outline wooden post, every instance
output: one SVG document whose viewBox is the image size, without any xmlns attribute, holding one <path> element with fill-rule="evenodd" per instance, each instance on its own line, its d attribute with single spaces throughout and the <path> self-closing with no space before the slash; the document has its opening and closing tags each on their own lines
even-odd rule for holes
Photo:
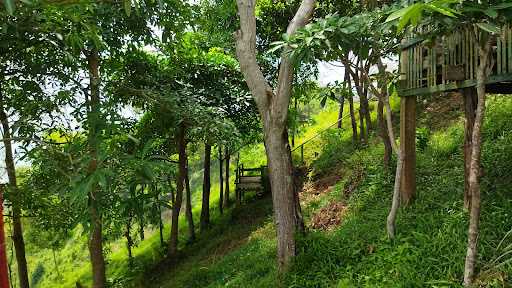
<svg viewBox="0 0 512 288">
<path fill-rule="evenodd" d="M 416 96 L 401 97 L 400 142 L 400 144 L 404 159 L 400 189 L 402 202 L 406 205 L 410 204 L 414 199 L 416 192 L 416 181 L 415 177 L 416 163 L 416 106 Z"/>
<path fill-rule="evenodd" d="M 5 236 L 4 232 L 3 211 L 3 196 L 4 184 L 0 184 L 0 288 L 9 288 L 8 268 L 7 261 L 6 253 Z"/>
<path fill-rule="evenodd" d="M 469 87 L 471 88 L 466 88 L 461 91 L 463 97 L 464 103 L 465 118 L 464 149 L 464 179 L 465 183 L 464 188 L 464 207 L 469 210 L 471 206 L 471 197 L 469 187 L 469 172 L 470 168 L 471 158 L 472 136 L 474 123 L 476 115 L 476 111 L 478 100 L 476 89 L 473 87 Z"/>
</svg>

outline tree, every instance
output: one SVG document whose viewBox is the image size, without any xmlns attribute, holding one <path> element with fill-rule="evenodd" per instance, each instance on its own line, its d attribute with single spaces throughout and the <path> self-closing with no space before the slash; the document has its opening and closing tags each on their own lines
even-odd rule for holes
<svg viewBox="0 0 512 288">
<path fill-rule="evenodd" d="M 296 253 L 296 244 L 294 239 L 296 228 L 300 226 L 298 222 L 301 218 L 297 214 L 298 210 L 293 182 L 293 171 L 290 147 L 288 141 L 288 133 L 286 125 L 291 88 L 293 80 L 293 63 L 289 55 L 283 53 L 279 69 L 277 85 L 274 92 L 263 75 L 257 62 L 256 45 L 256 25 L 255 8 L 256 4 L 254 0 L 237 0 L 238 9 L 240 17 L 240 29 L 236 34 L 237 45 L 236 47 L 238 60 L 248 86 L 256 102 L 263 123 L 265 139 L 265 146 L 268 160 L 273 201 L 275 222 L 277 227 L 277 242 L 278 266 L 281 272 L 286 270 Z M 315 0 L 304 0 L 286 30 L 286 35 L 292 35 L 299 29 L 305 26 L 312 16 L 315 6 Z"/>
</svg>

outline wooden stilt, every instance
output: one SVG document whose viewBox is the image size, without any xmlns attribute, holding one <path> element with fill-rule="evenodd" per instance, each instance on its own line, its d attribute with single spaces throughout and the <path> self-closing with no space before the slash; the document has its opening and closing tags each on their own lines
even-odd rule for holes
<svg viewBox="0 0 512 288">
<path fill-rule="evenodd" d="M 416 137 L 416 96 L 401 97 L 401 109 L 400 132 L 400 144 L 404 159 L 402 174 L 401 189 L 400 188 L 402 203 L 407 205 L 413 201 L 416 193 L 416 181 L 415 177 L 416 163 L 416 142 L 415 144 Z"/>
<path fill-rule="evenodd" d="M 475 119 L 478 100 L 476 89 L 473 87 L 469 87 L 471 88 L 466 88 L 461 91 L 463 97 L 464 103 L 465 119 L 464 150 L 464 178 L 465 182 L 464 189 L 464 205 L 466 209 L 470 209 L 471 205 L 471 197 L 469 187 L 469 173 L 471 160 L 471 156 L 472 136 L 474 123 Z"/>
</svg>

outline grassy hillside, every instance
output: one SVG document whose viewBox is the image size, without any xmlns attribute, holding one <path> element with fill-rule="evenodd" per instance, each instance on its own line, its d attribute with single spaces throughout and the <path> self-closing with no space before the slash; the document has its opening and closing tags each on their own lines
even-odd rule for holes
<svg viewBox="0 0 512 288">
<path fill-rule="evenodd" d="M 296 141 L 297 147 L 322 131 L 321 135 L 305 144 L 305 162 L 311 168 L 310 179 L 300 196 L 308 230 L 306 236 L 299 236 L 299 254 L 292 268 L 283 281 L 287 287 L 458 287 L 461 283 L 466 243 L 467 213 L 463 208 L 463 161 L 462 157 L 463 119 L 460 110 L 460 99 L 447 99 L 425 102 L 419 115 L 418 142 L 418 200 L 412 205 L 399 211 L 396 240 L 388 241 L 385 231 L 385 221 L 390 204 L 394 169 L 385 169 L 382 165 L 383 148 L 378 138 L 373 134 L 369 148 L 355 147 L 352 142 L 350 129 L 325 129 L 336 121 L 337 107 L 332 105 L 316 114 Z M 218 162 L 212 165 L 212 217 L 214 224 L 211 230 L 201 235 L 195 243 L 186 245 L 185 233 L 181 235 L 182 251 L 178 260 L 163 262 L 164 249 L 161 248 L 157 231 L 148 230 L 146 239 L 134 249 L 135 267 L 129 268 L 123 239 L 108 245 L 108 276 L 112 287 L 275 287 L 277 276 L 275 268 L 275 232 L 272 221 L 272 207 L 270 198 L 259 199 L 250 195 L 242 207 L 229 210 L 223 215 L 218 214 Z M 512 162 L 512 99 L 503 97 L 491 97 L 488 106 L 488 115 L 485 127 L 483 163 L 485 174 L 483 179 L 482 232 L 480 239 L 480 281 L 484 287 L 507 287 L 512 281 L 512 259 L 509 254 L 503 256 L 505 247 L 512 244 L 512 236 L 504 238 L 512 228 L 512 174 L 509 168 Z M 29 244 L 29 263 L 34 287 L 74 287 L 76 279 L 86 284 L 90 283 L 90 270 L 85 236 L 78 227 L 64 248 L 56 252 L 56 266 L 51 250 L 38 250 Z M 195 221 L 199 221 L 201 181 L 201 156 L 195 156 L 192 180 Z M 247 166 L 265 165 L 264 148 L 261 144 L 243 148 L 239 160 Z M 343 127 L 350 128 L 348 117 L 343 123 Z M 186 224 L 183 217 L 180 228 L 185 231 Z M 300 153 L 297 149 L 294 153 L 296 160 Z M 170 234 L 166 225 L 164 235 Z"/>
<path fill-rule="evenodd" d="M 458 287 L 462 281 L 466 242 L 467 213 L 463 208 L 463 161 L 462 157 L 463 123 L 457 102 L 446 102 L 437 111 L 429 104 L 423 109 L 431 112 L 421 114 L 418 159 L 418 199 L 413 205 L 401 209 L 398 217 L 396 241 L 387 240 L 385 229 L 385 221 L 391 200 L 393 169 L 387 170 L 382 165 L 383 148 L 374 137 L 368 149 L 354 149 L 351 143 L 350 132 L 329 131 L 325 133 L 314 147 L 322 147 L 318 157 L 307 156 L 319 181 L 307 184 L 301 195 L 309 232 L 299 240 L 299 254 L 290 272 L 284 280 L 287 287 Z M 512 228 L 512 174 L 509 169 L 512 161 L 512 98 L 496 97 L 489 100 L 489 111 L 485 126 L 483 163 L 485 174 L 482 187 L 483 197 L 479 266 L 480 270 L 479 283 L 486 287 L 503 287 L 511 284 L 512 267 L 510 255 L 503 255 L 505 246 L 512 244 L 512 237 L 506 235 Z M 238 217 L 248 216 L 256 222 L 241 233 L 235 231 L 241 228 L 236 221 L 224 231 L 234 231 L 237 237 L 222 236 L 223 241 L 230 249 L 219 250 L 204 248 L 200 255 L 153 276 L 150 285 L 138 287 L 275 287 L 277 277 L 275 267 L 275 235 L 270 214 L 260 215 L 261 221 L 254 220 L 253 207 L 267 207 L 271 203 L 267 200 L 251 203 Z M 436 122 L 436 113 L 444 116 L 444 126 Z M 332 110 L 325 115 L 320 119 L 327 119 Z"/>
</svg>

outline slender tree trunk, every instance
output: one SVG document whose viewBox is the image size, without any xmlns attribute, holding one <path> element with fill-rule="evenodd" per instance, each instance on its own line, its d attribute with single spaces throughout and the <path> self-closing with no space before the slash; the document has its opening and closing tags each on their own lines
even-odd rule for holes
<svg viewBox="0 0 512 288">
<path fill-rule="evenodd" d="M 478 101 L 477 97 L 477 93 L 475 88 L 466 88 L 462 90 L 462 94 L 464 101 L 465 114 L 466 118 L 465 125 L 464 150 L 464 177 L 465 181 L 464 194 L 464 207 L 469 211 L 471 208 L 471 197 L 469 183 L 469 179 L 471 164 L 472 142 L 472 137 L 476 114 L 476 109 Z"/>
<path fill-rule="evenodd" d="M 164 243 L 163 230 L 164 227 L 163 226 L 162 216 L 161 205 L 158 203 L 157 207 L 158 211 L 159 230 L 160 241 L 161 247 L 164 247 Z"/>
<path fill-rule="evenodd" d="M 179 214 L 181 209 L 183 197 L 184 184 L 186 175 L 187 164 L 186 163 L 186 145 L 185 136 L 186 128 L 182 122 L 178 128 L 176 139 L 179 155 L 179 167 L 177 179 L 177 186 L 175 195 L 175 199 L 172 211 L 171 235 L 170 236 L 168 255 L 170 257 L 176 257 L 178 250 L 178 242 Z"/>
<path fill-rule="evenodd" d="M 342 128 L 342 124 L 344 108 L 344 99 L 345 99 L 343 95 L 341 95 L 339 101 L 339 108 L 338 119 L 337 128 L 340 129 Z"/>
<path fill-rule="evenodd" d="M 17 188 L 17 181 L 12 144 L 10 138 L 12 137 L 11 134 L 9 122 L 5 108 L 4 99 L 0 86 L 0 120 L 3 131 L 3 142 L 5 150 L 5 162 L 9 183 L 9 188 L 13 196 L 11 200 L 12 204 L 12 224 L 13 222 L 12 230 L 13 240 L 15 249 L 18 268 L 18 273 L 19 283 L 21 288 L 29 288 L 29 283 L 27 263 L 25 253 L 25 245 L 22 230 L 21 214 L 20 201 L 21 201 L 19 192 Z"/>
<path fill-rule="evenodd" d="M 92 175 L 97 169 L 98 153 L 100 138 L 99 140 L 101 127 L 100 120 L 100 88 L 99 65 L 99 56 L 97 50 L 92 50 L 86 55 L 89 69 L 90 85 L 90 100 L 88 104 L 89 110 L 89 114 L 87 118 L 89 127 L 88 143 L 91 160 L 89 164 L 89 175 Z M 91 232 L 89 242 L 89 249 L 92 266 L 93 282 L 93 288 L 103 288 L 106 282 L 105 267 L 105 263 L 103 254 L 102 231 L 102 226 L 101 215 L 99 211 L 99 205 L 100 191 L 96 184 L 89 193 L 89 210 L 91 226 Z"/>
<path fill-rule="evenodd" d="M 345 67 L 345 80 L 346 86 L 350 93 L 348 96 L 349 106 L 350 118 L 351 116 L 352 136 L 353 141 L 355 144 L 358 140 L 357 123 L 355 114 L 353 97 L 352 88 L 352 83 L 349 69 Z"/>
<path fill-rule="evenodd" d="M 365 121 L 367 112 L 365 102 L 365 98 L 361 80 L 358 75 L 354 80 L 358 94 L 359 98 L 359 109 L 360 141 L 365 144 L 369 143 L 368 142 L 368 136 L 366 132 L 368 130 L 365 128 Z M 367 123 L 366 123 L 367 126 L 369 124 Z"/>
<path fill-rule="evenodd" d="M 188 159 L 187 161 L 187 165 L 185 177 L 185 181 L 186 201 L 186 210 L 185 210 L 187 222 L 188 224 L 189 242 L 191 242 L 195 241 L 195 228 L 193 219 L 191 199 L 191 193 L 189 176 Z"/>
<path fill-rule="evenodd" d="M 230 203 L 230 157 L 231 156 L 230 153 L 229 149 L 226 147 L 225 152 L 225 159 L 226 163 L 225 172 L 225 190 L 224 205 L 225 207 L 229 207 Z"/>
<path fill-rule="evenodd" d="M 397 165 L 395 175 L 394 189 L 393 192 L 392 205 L 389 213 L 387 219 L 387 230 L 388 236 L 391 240 L 395 237 L 396 225 L 396 218 L 400 204 L 400 187 L 402 180 L 402 175 L 404 159 L 403 153 L 397 144 L 395 138 L 392 123 L 392 112 L 391 107 L 389 103 L 389 96 L 386 89 L 386 92 L 383 93 L 384 97 L 383 99 L 386 110 L 387 131 L 388 129 L 389 142 L 391 146 L 397 157 Z"/>
<path fill-rule="evenodd" d="M 202 202 L 201 212 L 200 225 L 201 231 L 205 230 L 209 227 L 210 221 L 210 213 L 209 209 L 210 199 L 210 185 L 211 187 L 210 178 L 211 154 L 212 146 L 205 142 L 204 163 L 203 187 Z"/>
<path fill-rule="evenodd" d="M 125 236 L 127 243 L 127 248 L 129 260 L 130 267 L 133 263 L 132 251 L 133 241 L 131 235 L 131 225 L 132 217 L 133 216 L 129 215 L 126 225 Z"/>
<path fill-rule="evenodd" d="M 392 150 L 389 136 L 387 132 L 387 127 L 386 123 L 384 119 L 384 105 L 383 101 L 379 98 L 378 103 L 377 117 L 379 128 L 379 133 L 383 142 L 384 148 L 384 160 L 383 158 L 384 166 L 387 170 L 388 169 L 390 165 Z"/>
<path fill-rule="evenodd" d="M 356 117 L 355 113 L 353 97 L 351 94 L 348 99 L 349 103 L 349 107 L 351 120 L 352 132 L 352 138 L 354 143 L 358 142 L 358 138 L 357 125 Z"/>
<path fill-rule="evenodd" d="M 494 64 L 490 59 L 492 52 L 492 48 L 493 37 L 489 36 L 488 41 L 479 47 L 479 53 L 480 61 L 477 72 L 477 89 L 478 101 L 472 136 L 471 162 L 469 174 L 469 186 L 471 197 L 471 201 L 470 220 L 468 232 L 468 241 L 464 275 L 464 286 L 468 287 L 472 285 L 475 277 L 475 269 L 478 252 L 478 246 L 479 226 L 481 205 L 480 184 L 480 169 L 482 130 L 485 114 L 486 89 L 485 84 Z"/>
<path fill-rule="evenodd" d="M 363 92 L 362 103 L 364 106 L 365 113 L 364 111 L 366 126 L 366 131 L 365 135 L 369 138 L 370 130 L 372 129 L 372 125 L 370 111 L 368 96 L 368 83 L 365 81 L 363 81 Z M 365 139 L 368 140 L 368 138 Z"/>
<path fill-rule="evenodd" d="M 383 160 L 385 169 L 389 169 L 391 158 L 392 153 L 393 153 L 392 149 L 391 140 L 388 133 L 386 121 L 384 117 L 384 108 L 387 95 L 387 86 L 385 66 L 380 59 L 378 65 L 379 73 L 381 78 L 379 81 L 380 96 L 378 94 L 377 120 L 379 129 L 379 134 L 383 142 L 384 148 L 384 158 Z M 390 109 L 387 113 L 391 113 Z"/>
<path fill-rule="evenodd" d="M 219 167 L 219 208 L 220 214 L 223 214 L 224 200 L 223 201 L 224 195 L 224 191 L 223 193 L 224 188 L 223 179 L 223 169 L 222 148 L 220 144 L 219 145 L 218 149 Z"/>
<path fill-rule="evenodd" d="M 140 198 L 140 203 L 137 203 L 140 205 L 139 214 L 139 233 L 141 241 L 143 241 L 145 237 L 144 228 L 144 197 L 145 185 L 141 185 Z"/>
</svg>

